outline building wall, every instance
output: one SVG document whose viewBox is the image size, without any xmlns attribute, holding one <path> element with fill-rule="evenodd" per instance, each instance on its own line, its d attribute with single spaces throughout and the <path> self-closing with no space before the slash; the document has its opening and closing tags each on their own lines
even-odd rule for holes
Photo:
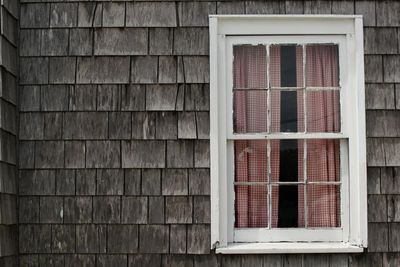
<svg viewBox="0 0 400 267">
<path fill-rule="evenodd" d="M 17 240 L 18 236 L 17 231 L 17 160 L 16 156 L 17 146 L 17 88 L 18 84 L 17 77 L 18 72 L 17 68 L 18 58 L 17 51 L 18 15 L 18 1 L 14 0 L 3 0 L 0 5 L 0 105 L 0 266 L 17 266 L 18 245 Z"/>
<path fill-rule="evenodd" d="M 400 110 L 400 60 L 399 51 L 400 1 L 224 1 L 220 2 L 130 1 L 21 0 L 20 44 L 19 183 L 19 240 L 20 266 L 219 266 L 302 266 L 400 266 L 400 261 Z M 367 99 L 369 243 L 367 252 L 355 255 L 337 254 L 216 256 L 210 249 L 209 104 L 208 15 L 216 13 L 334 14 L 363 14 L 365 27 L 365 62 Z"/>
</svg>

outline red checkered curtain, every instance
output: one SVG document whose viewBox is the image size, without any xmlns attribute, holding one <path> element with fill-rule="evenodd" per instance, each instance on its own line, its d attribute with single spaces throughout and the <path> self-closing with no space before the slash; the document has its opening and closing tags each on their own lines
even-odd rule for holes
<svg viewBox="0 0 400 267">
<path fill-rule="evenodd" d="M 267 132 L 267 91 L 262 89 L 267 88 L 266 79 L 267 75 L 266 56 L 266 47 L 261 45 L 257 46 L 243 45 L 234 48 L 234 132 L 241 133 Z M 236 214 L 235 227 L 241 228 L 256 227 L 267 227 L 268 223 L 268 218 L 267 213 L 268 209 L 267 200 L 268 194 L 266 186 L 248 185 L 235 185 L 235 212 Z M 235 141 L 235 182 L 267 182 L 267 147 L 265 141 L 246 141 Z"/>
<path fill-rule="evenodd" d="M 309 140 L 307 143 L 307 173 L 308 181 L 321 182 L 335 182 L 340 180 L 340 144 L 338 140 Z M 306 85 L 312 87 L 338 87 L 339 83 L 338 50 L 336 45 L 308 45 L 306 49 Z M 308 217 L 308 227 L 335 227 L 340 226 L 340 195 L 339 186 L 335 185 L 311 185 L 307 187 Z M 340 132 L 340 99 L 338 90 L 326 90 L 322 91 L 309 92 L 307 96 L 307 128 L 309 132 Z"/>
<path fill-rule="evenodd" d="M 270 47 L 270 81 L 271 87 L 281 87 L 281 61 L 280 46 L 278 45 L 274 45 Z M 271 130 L 274 132 L 280 132 L 281 119 L 280 116 L 280 106 L 281 104 L 280 91 L 273 89 L 271 93 L 271 111 L 272 115 L 271 124 Z M 270 163 L 271 165 L 271 178 L 272 182 L 279 182 L 280 166 L 280 140 L 272 140 L 271 145 Z M 272 186 L 272 196 L 271 227 L 275 229 L 278 225 L 278 220 L 279 216 L 278 212 L 279 204 L 279 190 L 278 186 Z M 296 49 L 296 77 L 297 87 L 303 87 L 303 54 L 302 47 L 298 46 Z M 303 93 L 300 89 L 297 94 L 297 115 L 298 119 L 297 124 L 298 131 L 304 131 L 304 110 Z M 304 227 L 304 191 L 302 186 L 298 191 L 298 227 Z M 303 166 L 304 150 L 302 141 L 298 141 L 298 180 L 302 182 L 304 170 Z"/>
</svg>

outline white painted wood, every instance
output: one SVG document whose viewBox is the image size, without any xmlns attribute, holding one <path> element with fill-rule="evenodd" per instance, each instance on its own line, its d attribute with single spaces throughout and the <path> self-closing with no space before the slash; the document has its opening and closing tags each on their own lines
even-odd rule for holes
<svg viewBox="0 0 400 267">
<path fill-rule="evenodd" d="M 352 245 L 348 243 L 336 242 L 326 242 L 302 243 L 280 242 L 273 243 L 235 243 L 229 244 L 225 247 L 220 247 L 216 249 L 216 253 L 227 254 L 291 254 L 314 253 L 359 253 L 363 252 L 363 248 L 358 246 Z"/>
<path fill-rule="evenodd" d="M 211 184 L 211 247 L 217 247 L 217 253 L 296 253 L 341 252 L 362 252 L 361 246 L 367 246 L 366 175 L 365 115 L 364 104 L 362 16 L 312 15 L 271 16 L 265 15 L 210 15 L 210 132 Z M 233 54 L 233 44 L 278 44 L 280 43 L 335 43 L 339 44 L 340 88 L 329 88 L 333 90 L 341 90 L 341 133 L 285 133 L 233 134 L 232 102 L 233 96 L 232 90 L 233 86 L 232 68 Z M 341 200 L 341 228 L 319 229 L 234 229 L 234 195 L 233 180 L 234 173 L 233 140 L 258 139 L 313 139 L 312 138 L 341 139 Z M 233 241 L 259 242 L 263 243 L 239 244 L 232 244 Z M 267 241 L 287 241 L 284 243 L 265 243 Z M 304 90 L 320 90 L 320 88 L 307 88 Z M 319 241 L 342 241 L 323 243 Z M 299 241 L 309 241 L 304 243 Z"/>
</svg>

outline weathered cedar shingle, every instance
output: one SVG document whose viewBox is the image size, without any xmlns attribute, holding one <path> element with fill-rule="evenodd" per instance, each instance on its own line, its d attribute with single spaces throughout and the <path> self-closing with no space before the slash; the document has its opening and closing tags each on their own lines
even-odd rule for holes
<svg viewBox="0 0 400 267">
<path fill-rule="evenodd" d="M 217 2 L 217 13 L 220 14 L 244 14 L 245 12 L 245 2 L 239 1 L 221 1 Z"/>
<path fill-rule="evenodd" d="M 165 167 L 165 143 L 161 141 L 122 141 L 122 168 L 161 168 Z M 141 151 L 141 153 L 137 153 L 137 151 Z"/>
<path fill-rule="evenodd" d="M 208 14 L 216 14 L 216 2 L 193 2 L 178 2 L 179 25 L 184 27 L 189 26 L 208 26 Z"/>
<path fill-rule="evenodd" d="M 139 240 L 140 238 L 139 251 L 142 253 L 167 253 L 169 250 L 169 226 L 165 225 L 140 225 L 139 228 Z"/>
<path fill-rule="evenodd" d="M 52 3 L 50 9 L 50 27 L 76 27 L 77 25 L 78 9 L 78 3 Z"/>
<path fill-rule="evenodd" d="M 396 1 L 377 1 L 376 4 L 377 26 L 400 26 L 400 3 Z"/>
<path fill-rule="evenodd" d="M 391 84 L 366 84 L 365 89 L 366 109 L 395 109 L 396 100 L 395 97 L 396 96 L 394 86 Z"/>
<path fill-rule="evenodd" d="M 44 3 L 28 3 L 30 4 L 25 4 L 21 5 L 20 27 L 23 28 L 37 28 L 48 27 L 49 25 L 50 8 L 50 4 Z"/>
<path fill-rule="evenodd" d="M 375 1 L 368 0 L 370 1 L 355 1 L 355 13 L 363 15 L 363 22 L 364 26 L 375 26 L 376 24 L 375 5 Z"/>
<path fill-rule="evenodd" d="M 95 196 L 97 197 L 93 197 L 93 222 L 96 223 L 120 223 L 121 205 L 121 198 L 119 197 L 113 197 Z"/>
<path fill-rule="evenodd" d="M 260 1 L 247 1 L 245 2 L 246 8 L 246 14 L 283 14 L 285 11 L 285 2 L 273 1 L 264 2 Z"/>
<path fill-rule="evenodd" d="M 62 127 L 63 121 L 61 112 L 53 112 L 55 113 L 50 113 L 44 114 L 44 139 L 48 140 L 61 139 L 62 137 Z"/>
<path fill-rule="evenodd" d="M 185 28 L 181 27 L 183 28 L 178 28 L 174 30 L 174 54 L 179 55 L 207 55 L 209 50 L 209 33 L 207 28 Z"/>
<path fill-rule="evenodd" d="M 90 197 L 68 197 L 64 199 L 64 223 L 91 223 L 92 221 L 92 209 L 93 205 L 92 198 Z"/>
<path fill-rule="evenodd" d="M 368 221 L 371 222 L 386 222 L 387 220 L 387 207 L 386 196 L 384 195 L 369 195 L 368 198 Z"/>
<path fill-rule="evenodd" d="M 397 38 L 393 38 L 397 33 L 395 28 L 375 28 L 369 27 L 364 29 L 364 50 L 365 54 L 397 54 Z"/>
<path fill-rule="evenodd" d="M 66 141 L 65 144 L 65 168 L 84 168 L 85 166 L 86 145 L 84 141 Z"/>
<path fill-rule="evenodd" d="M 75 226 L 73 225 L 56 225 L 52 226 L 52 252 L 55 253 L 74 253 L 75 251 Z"/>
<path fill-rule="evenodd" d="M 161 255 L 159 254 L 131 254 L 133 255 L 128 255 L 128 265 L 129 267 L 142 266 L 147 266 L 152 267 L 161 266 Z"/>
<path fill-rule="evenodd" d="M 335 0 L 337 1 L 332 1 L 332 14 L 347 14 L 351 15 L 354 14 L 354 1 L 350 0 L 343 0 L 345 1 L 339 0 Z"/>
<path fill-rule="evenodd" d="M 121 167 L 120 156 L 121 151 L 120 150 L 120 141 L 87 141 L 86 146 L 86 168 L 117 168 Z"/>
<path fill-rule="evenodd" d="M 72 111 L 92 111 L 96 110 L 97 95 L 96 90 L 97 92 L 97 87 L 94 85 L 78 85 L 74 86 L 70 86 L 69 89 L 69 110 Z"/>
<path fill-rule="evenodd" d="M 321 0 L 314 1 L 306 0 L 304 3 L 304 13 L 307 14 L 331 14 L 332 9 L 331 5 L 331 1 L 327 1 Z"/>
<path fill-rule="evenodd" d="M 186 231 L 186 225 L 171 225 L 170 230 L 170 252 L 174 254 L 185 254 L 186 252 L 186 240 L 187 236 Z"/>
<path fill-rule="evenodd" d="M 388 56 L 383 56 L 384 72 L 384 82 L 400 82 L 400 56 L 398 55 L 386 55 Z"/>
<path fill-rule="evenodd" d="M 107 252 L 114 253 L 133 253 L 137 252 L 138 248 L 138 225 L 109 225 L 107 228 Z"/>
<path fill-rule="evenodd" d="M 366 55 L 365 58 L 364 62 L 365 78 L 365 82 L 369 82 L 378 83 L 383 81 L 383 66 L 382 68 L 383 61 L 382 56 L 376 55 Z"/>
<path fill-rule="evenodd" d="M 64 56 L 68 54 L 68 47 L 69 31 L 66 29 L 48 29 L 46 30 L 42 30 L 41 33 L 41 43 L 40 41 L 41 47 L 41 55 L 46 56 Z"/>
<path fill-rule="evenodd" d="M 93 30 L 91 29 L 81 29 L 75 28 L 70 30 L 69 49 L 69 54 L 79 56 L 92 55 L 93 37 Z"/>
<path fill-rule="evenodd" d="M 126 10 L 126 25 L 136 27 L 173 27 L 177 26 L 176 12 L 175 3 L 171 2 L 137 2 L 133 3 L 127 3 Z"/>
<path fill-rule="evenodd" d="M 103 8 L 102 3 L 94 2 L 81 2 L 79 3 L 78 12 L 78 27 L 100 27 L 102 23 L 102 10 Z"/>
<path fill-rule="evenodd" d="M 54 84 L 71 84 L 75 83 L 76 63 L 76 58 L 74 57 L 51 57 L 49 60 L 49 83 Z"/>
<path fill-rule="evenodd" d="M 124 26 L 125 20 L 125 3 L 116 3 L 110 2 L 112 3 L 104 3 L 103 8 L 103 27 L 120 27 Z"/>
<path fill-rule="evenodd" d="M 88 224 L 84 225 L 76 225 L 76 237 L 77 235 L 76 244 L 76 253 L 104 253 L 106 250 L 106 239 L 107 233 L 106 226 L 103 225 Z"/>
</svg>

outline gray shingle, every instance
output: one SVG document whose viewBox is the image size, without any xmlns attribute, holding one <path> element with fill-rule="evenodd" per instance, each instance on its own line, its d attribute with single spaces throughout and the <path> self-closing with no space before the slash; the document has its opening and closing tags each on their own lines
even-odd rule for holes
<svg viewBox="0 0 400 267">
<path fill-rule="evenodd" d="M 65 266 L 89 266 L 87 267 L 95 266 L 95 255 L 74 254 L 73 254 L 69 255 L 65 255 Z"/>
<path fill-rule="evenodd" d="M 392 37 L 397 33 L 395 28 L 365 28 L 364 33 L 364 50 L 366 54 L 397 54 L 397 39 Z"/>
<path fill-rule="evenodd" d="M 388 250 L 388 225 L 385 223 L 369 223 L 368 226 L 368 252 L 387 252 Z"/>
<path fill-rule="evenodd" d="M 118 168 L 121 166 L 120 157 L 120 141 L 87 141 L 86 146 L 86 168 Z"/>
<path fill-rule="evenodd" d="M 42 30 L 41 31 L 41 55 L 46 56 L 64 56 L 68 54 L 68 47 L 69 31 L 66 29 L 44 29 Z"/>
<path fill-rule="evenodd" d="M 191 197 L 186 197 L 180 196 L 178 197 L 166 197 L 166 223 L 177 224 L 191 224 L 193 220 L 192 216 L 193 210 L 193 202 Z"/>
<path fill-rule="evenodd" d="M 70 112 L 64 114 L 64 118 L 63 131 L 65 139 L 103 139 L 107 138 L 108 133 L 108 118 L 107 113 L 103 112 Z"/>
<path fill-rule="evenodd" d="M 364 26 L 376 26 L 376 22 L 375 1 L 355 1 L 355 14 L 359 14 L 363 15 L 363 22 Z"/>
<path fill-rule="evenodd" d="M 75 83 L 76 60 L 76 58 L 74 57 L 51 57 L 49 61 L 49 83 L 56 84 L 71 84 Z"/>
<path fill-rule="evenodd" d="M 96 258 L 96 263 L 98 267 L 119 266 L 126 266 L 127 262 L 127 255 L 97 255 Z"/>
<path fill-rule="evenodd" d="M 161 255 L 159 254 L 132 254 L 134 255 L 129 255 L 129 257 L 128 262 L 129 260 L 128 266 L 130 267 L 141 266 L 156 267 L 161 266 Z"/>
<path fill-rule="evenodd" d="M 197 224 L 205 223 L 208 224 L 211 222 L 211 218 L 210 209 L 211 211 L 210 197 L 208 196 L 197 196 L 193 197 L 193 222 Z"/>
<path fill-rule="evenodd" d="M 170 168 L 189 168 L 194 167 L 194 161 L 193 163 L 194 155 L 194 145 L 192 141 L 188 140 L 183 140 L 179 141 L 167 141 L 167 167 Z"/>
<path fill-rule="evenodd" d="M 398 152 L 400 148 L 400 139 L 396 138 L 386 138 L 384 143 L 385 157 L 386 162 L 386 166 L 400 166 L 400 155 Z"/>
<path fill-rule="evenodd" d="M 219 267 L 220 265 L 218 257 L 212 254 L 208 255 L 199 255 L 195 257 L 194 258 L 194 267 L 208 266 L 211 267 Z"/>
<path fill-rule="evenodd" d="M 246 8 L 246 14 L 284 14 L 285 10 L 285 4 L 284 2 L 274 1 L 263 2 L 259 1 L 247 1 L 245 2 Z"/>
<path fill-rule="evenodd" d="M 190 254 L 209 254 L 210 252 L 210 226 L 208 225 L 197 225 L 193 224 L 195 225 L 189 225 L 188 228 L 187 249 L 187 253 Z"/>
<path fill-rule="evenodd" d="M 400 250 L 400 234 L 399 236 L 400 230 L 400 223 L 390 223 L 389 226 L 389 251 L 394 252 L 399 252 Z"/>
<path fill-rule="evenodd" d="M 148 201 L 147 197 L 123 197 L 122 200 L 122 223 L 133 224 L 145 224 L 147 223 Z"/>
<path fill-rule="evenodd" d="M 124 26 L 125 20 L 125 3 L 112 3 L 114 2 L 109 3 L 105 2 L 103 6 L 103 27 L 120 27 Z"/>
<path fill-rule="evenodd" d="M 169 254 L 162 257 L 162 266 L 166 266 L 183 267 L 193 267 L 193 257 L 189 255 L 177 255 Z"/>
<path fill-rule="evenodd" d="M 331 14 L 332 9 L 331 5 L 331 1 L 318 0 L 316 1 L 306 0 L 304 3 L 304 14 Z"/>
<path fill-rule="evenodd" d="M 176 27 L 177 25 L 176 11 L 175 4 L 171 2 L 137 2 L 133 3 L 127 3 L 126 10 L 126 25 L 136 27 Z"/>
<path fill-rule="evenodd" d="M 55 171 L 49 170 L 19 170 L 19 195 L 55 195 Z"/>
<path fill-rule="evenodd" d="M 395 109 L 395 102 L 396 102 L 395 98 L 395 94 L 396 96 L 394 86 L 391 84 L 366 84 L 365 90 L 366 104 L 366 109 Z"/>
<path fill-rule="evenodd" d="M 23 30 L 25 29 L 21 29 L 19 33 L 20 35 L 20 41 L 19 46 L 20 56 L 35 56 L 40 55 L 40 48 L 41 30 L 29 29 Z"/>
<path fill-rule="evenodd" d="M 19 144 L 19 167 L 20 169 L 24 169 L 26 168 L 30 169 L 34 168 L 34 148 L 35 142 L 33 141 L 21 141 L 20 139 Z"/>
<path fill-rule="evenodd" d="M 83 141 L 66 141 L 65 144 L 65 168 L 84 168 L 85 166 L 85 161 L 86 149 L 85 142 Z"/>
<path fill-rule="evenodd" d="M 182 112 L 178 113 L 178 138 L 181 139 L 195 139 L 197 138 L 196 117 L 194 112 Z"/>
<path fill-rule="evenodd" d="M 142 182 L 141 186 L 142 190 L 141 190 L 143 195 L 160 195 L 161 191 L 161 174 L 160 170 L 156 169 L 144 169 L 146 170 L 142 170 Z"/>
<path fill-rule="evenodd" d="M 186 252 L 186 240 L 187 236 L 186 231 L 186 225 L 171 225 L 170 230 L 170 252 L 174 254 L 185 254 Z"/>
<path fill-rule="evenodd" d="M 76 242 L 76 253 L 97 253 L 101 252 L 104 253 L 106 249 L 106 237 L 107 235 L 106 226 L 90 224 L 86 225 L 76 225 L 76 233 L 77 237 Z"/>
<path fill-rule="evenodd" d="M 48 139 L 52 140 L 57 139 L 61 139 L 62 137 L 62 126 L 63 122 L 62 113 L 60 112 L 54 112 L 52 113 L 45 113 L 44 116 L 44 139 Z"/>
<path fill-rule="evenodd" d="M 132 83 L 141 83 L 148 84 L 157 83 L 158 71 L 158 57 L 154 56 L 139 56 L 137 57 L 132 57 L 132 61 L 131 80 Z"/>
<path fill-rule="evenodd" d="M 43 114 L 39 113 L 21 113 L 20 115 L 19 126 L 19 138 L 20 140 L 24 140 L 43 139 L 44 133 L 44 118 Z"/>
<path fill-rule="evenodd" d="M 92 206 L 93 206 L 91 197 L 68 197 L 64 199 L 64 209 L 65 213 L 64 218 L 64 223 L 91 223 L 92 221 Z"/>
<path fill-rule="evenodd" d="M 398 195 L 388 195 L 387 198 L 387 202 L 388 206 L 387 208 L 388 214 L 388 218 L 387 218 L 389 222 L 400 222 L 400 196 Z"/>
<path fill-rule="evenodd" d="M 210 138 L 209 127 L 210 127 L 209 114 L 208 112 L 196 112 L 196 119 L 198 139 L 208 139 Z"/>
<path fill-rule="evenodd" d="M 89 170 L 83 169 L 85 170 L 77 170 L 76 173 L 76 195 L 95 195 L 96 185 L 96 171 L 94 170 Z"/>
<path fill-rule="evenodd" d="M 74 86 L 70 86 L 69 91 L 69 110 L 74 111 L 92 111 L 96 110 L 97 94 L 97 87 L 94 85 L 78 85 Z"/>
<path fill-rule="evenodd" d="M 174 83 L 176 82 L 177 74 L 177 66 L 176 57 L 164 56 L 160 56 L 158 62 L 158 82 L 161 83 L 165 83 L 169 84 Z"/>
<path fill-rule="evenodd" d="M 400 194 L 400 169 L 396 167 L 397 168 L 381 168 L 380 171 L 381 193 L 384 194 Z"/>
<path fill-rule="evenodd" d="M 19 251 L 22 253 L 51 253 L 51 225 L 19 225 Z"/>
<path fill-rule="evenodd" d="M 388 56 L 383 56 L 384 74 L 384 81 L 387 82 L 400 82 L 400 56 L 398 55 L 386 55 Z"/>
<path fill-rule="evenodd" d="M 383 253 L 383 266 L 388 266 L 393 267 L 397 266 L 400 260 L 400 254 L 396 253 Z"/>
<path fill-rule="evenodd" d="M 143 112 L 133 112 L 132 115 L 132 138 L 135 139 L 154 139 L 156 134 L 156 115 L 155 113 Z"/>
<path fill-rule="evenodd" d="M 376 5 L 377 26 L 400 26 L 400 3 L 396 1 L 378 1 L 377 0 Z"/>
<path fill-rule="evenodd" d="M 121 92 L 121 110 L 128 111 L 136 111 L 145 110 L 146 90 L 144 85 L 128 85 L 130 86 L 126 86 L 122 87 Z"/>
<path fill-rule="evenodd" d="M 210 167 L 210 145 L 208 140 L 196 140 L 195 143 L 194 159 L 195 163 L 194 164 L 196 168 L 206 168 Z"/>
<path fill-rule="evenodd" d="M 188 193 L 188 175 L 187 170 L 183 169 L 167 169 L 163 171 L 162 176 L 162 194 L 165 195 L 187 195 Z"/>
<path fill-rule="evenodd" d="M 384 195 L 369 195 L 368 198 L 368 221 L 371 222 L 386 222 L 388 216 L 387 211 L 387 207 L 386 196 Z"/>
<path fill-rule="evenodd" d="M 398 137 L 400 134 L 400 130 L 396 126 L 400 124 L 400 113 L 397 111 L 376 110 L 372 111 L 367 111 L 366 115 L 367 129 L 367 137 Z"/>
<path fill-rule="evenodd" d="M 22 111 L 39 111 L 40 109 L 40 86 L 20 86 L 19 93 L 20 91 L 19 100 L 19 110 Z"/>
<path fill-rule="evenodd" d="M 121 109 L 121 91 L 125 90 L 125 88 L 129 86 L 125 85 L 99 85 L 97 89 L 97 110 L 112 111 Z M 124 102 L 130 100 L 128 99 L 124 99 Z M 126 97 L 125 93 L 123 97 Z"/>
<path fill-rule="evenodd" d="M 354 14 L 354 1 L 348 0 L 343 1 L 339 0 L 334 0 L 336 1 L 332 1 L 332 14 L 346 14 L 350 15 Z"/>
<path fill-rule="evenodd" d="M 178 132 L 177 127 L 177 114 L 174 112 L 157 112 L 156 115 L 156 139 L 176 139 L 178 135 L 177 132 Z"/>
<path fill-rule="evenodd" d="M 124 182 L 124 174 L 122 169 L 110 169 L 106 170 L 97 170 L 97 183 L 96 190 L 97 190 L 96 194 L 99 195 L 121 195 L 123 194 Z"/>
<path fill-rule="evenodd" d="M 152 55 L 168 55 L 172 54 L 173 40 L 173 29 L 165 28 L 150 28 L 149 31 L 149 54 Z"/>
<path fill-rule="evenodd" d="M 69 51 L 69 55 L 79 56 L 92 55 L 93 39 L 93 30 L 89 29 L 81 29 L 75 28 L 70 30 Z"/>
<path fill-rule="evenodd" d="M 130 112 L 110 112 L 109 115 L 109 138 L 112 139 L 130 139 L 131 135 L 131 123 L 132 121 Z"/>
<path fill-rule="evenodd" d="M 367 190 L 368 194 L 380 194 L 381 190 L 380 179 L 381 181 L 380 175 L 381 177 L 381 169 L 379 168 L 368 168 L 367 171 L 367 182 L 368 182 L 367 186 Z"/>
<path fill-rule="evenodd" d="M 165 220 L 165 216 L 164 211 L 165 210 L 164 205 L 164 197 L 160 196 L 158 197 L 149 197 L 149 212 L 148 216 L 149 220 L 149 224 L 163 224 Z"/>
<path fill-rule="evenodd" d="M 147 51 L 148 31 L 144 28 L 128 28 L 124 29 L 118 28 L 105 28 L 101 29 L 96 29 L 94 35 L 94 54 L 97 55 L 146 55 Z"/>
<path fill-rule="evenodd" d="M 77 83 L 87 84 L 90 83 L 98 84 L 99 83 L 107 83 L 111 84 L 120 83 L 124 83 L 124 84 L 129 82 L 129 71 L 130 61 L 128 57 L 79 57 L 77 65 Z"/>
<path fill-rule="evenodd" d="M 175 110 L 176 105 L 177 93 L 178 89 L 176 85 L 151 85 L 146 87 L 146 110 Z"/>
<path fill-rule="evenodd" d="M 189 57 L 178 57 L 178 83 L 209 83 L 209 61 L 208 57 L 200 56 L 193 56 Z"/>
<path fill-rule="evenodd" d="M 138 248 L 138 225 L 109 225 L 107 231 L 107 248 L 108 248 L 107 252 L 114 253 L 133 253 L 137 252 Z"/>
<path fill-rule="evenodd" d="M 121 198 L 119 197 L 100 197 L 96 196 L 98 197 L 93 197 L 93 222 L 96 223 L 118 223 L 120 222 L 121 206 Z"/>
<path fill-rule="evenodd" d="M 245 14 L 245 2 L 239 1 L 220 1 L 218 2 L 217 3 L 217 13 L 220 14 Z"/>
<path fill-rule="evenodd" d="M 64 143 L 61 141 L 37 141 L 35 149 L 35 168 L 63 168 L 64 164 Z"/>
<path fill-rule="evenodd" d="M 33 3 L 31 4 L 25 4 L 21 5 L 20 26 L 22 28 L 39 28 L 48 27 L 49 25 L 49 16 L 50 4 L 44 3 Z"/>
<path fill-rule="evenodd" d="M 216 2 L 193 2 L 189 1 L 187 2 L 178 2 L 178 8 L 179 26 L 208 26 L 208 14 L 216 14 Z"/>
<path fill-rule="evenodd" d="M 382 68 L 383 61 L 382 56 L 374 55 L 366 55 L 365 58 L 365 63 L 364 67 L 365 69 L 365 82 L 374 82 L 378 83 L 383 81 L 383 66 Z"/>
<path fill-rule="evenodd" d="M 44 197 L 40 197 L 40 222 L 43 223 L 62 223 L 63 221 L 63 198 L 61 197 L 48 196 Z"/>
<path fill-rule="evenodd" d="M 174 54 L 179 55 L 208 55 L 209 51 L 209 33 L 207 28 L 178 28 L 174 30 Z"/>
<path fill-rule="evenodd" d="M 168 253 L 169 249 L 169 226 L 165 225 L 139 225 L 140 238 L 139 251 L 143 253 Z"/>
<path fill-rule="evenodd" d="M 372 167 L 375 166 L 385 166 L 385 156 L 386 158 L 385 151 L 385 147 L 382 139 L 376 138 L 368 138 L 367 141 L 367 165 Z"/>
<path fill-rule="evenodd" d="M 68 94 L 69 86 L 63 85 L 54 85 L 50 86 L 42 86 L 41 89 L 41 107 L 42 111 L 64 111 L 68 110 Z"/>
<path fill-rule="evenodd" d="M 52 227 L 52 253 L 74 253 L 75 251 L 75 226 L 73 225 L 55 225 L 53 226 Z"/>
<path fill-rule="evenodd" d="M 102 3 L 94 2 L 81 2 L 79 3 L 78 12 L 78 27 L 100 27 L 102 23 Z"/>
<path fill-rule="evenodd" d="M 20 83 L 23 84 L 43 84 L 48 83 L 48 68 L 49 63 L 48 58 L 41 57 L 38 57 L 34 58 L 20 58 Z"/>
<path fill-rule="evenodd" d="M 23 224 L 24 223 L 38 223 L 39 221 L 39 197 L 19 197 L 19 223 Z"/>
<path fill-rule="evenodd" d="M 141 171 L 138 169 L 126 169 L 125 172 L 125 184 L 124 195 L 140 195 L 141 193 Z"/>
<path fill-rule="evenodd" d="M 165 168 L 165 143 L 161 141 L 122 141 L 122 168 Z M 140 151 L 140 153 L 137 152 Z"/>
<path fill-rule="evenodd" d="M 39 255 L 39 266 L 64 266 L 64 259 L 63 255 L 52 254 L 48 254 L 46 255 Z"/>
<path fill-rule="evenodd" d="M 53 3 L 51 4 L 50 13 L 50 27 L 76 27 L 77 25 L 78 9 L 78 3 Z"/>
</svg>

